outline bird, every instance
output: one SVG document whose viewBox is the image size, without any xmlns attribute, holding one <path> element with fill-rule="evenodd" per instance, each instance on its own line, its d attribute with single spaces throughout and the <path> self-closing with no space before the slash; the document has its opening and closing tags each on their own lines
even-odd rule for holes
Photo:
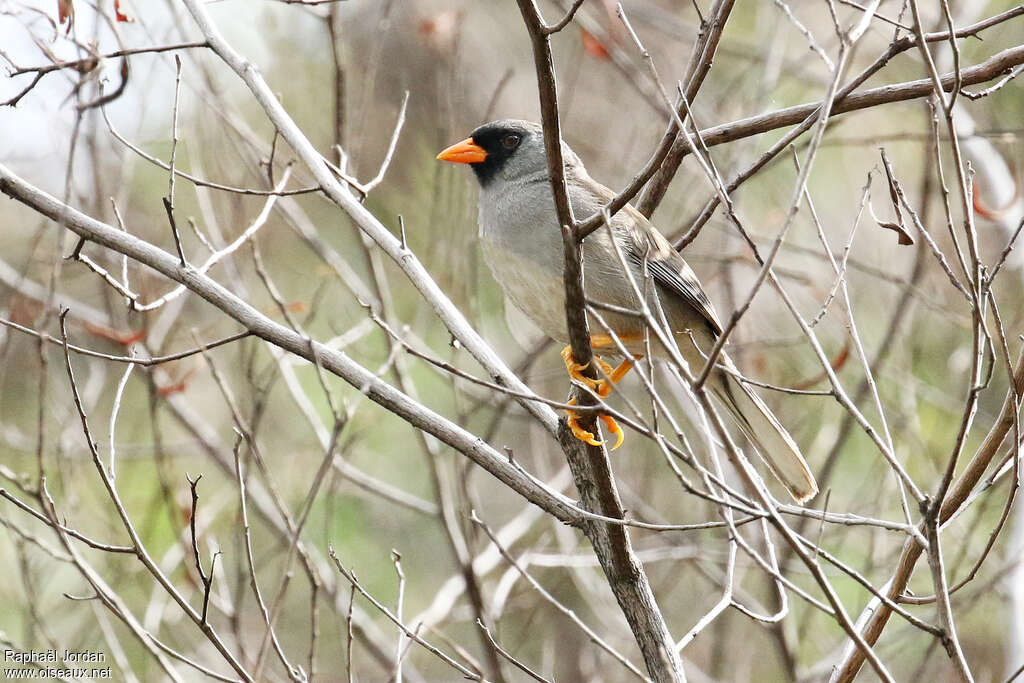
<svg viewBox="0 0 1024 683">
<path fill-rule="evenodd" d="M 493 275 L 508 299 L 548 336 L 559 343 L 568 344 L 563 274 L 564 258 L 561 233 L 548 168 L 542 127 L 538 123 L 506 118 L 479 126 L 469 137 L 441 151 L 436 159 L 470 166 L 479 184 L 478 220 L 480 249 Z M 644 321 L 634 313 L 642 307 L 633 282 L 643 288 L 645 270 L 654 284 L 647 288 L 650 310 L 662 310 L 677 346 L 690 368 L 701 369 L 724 327 L 692 268 L 643 214 L 628 203 L 611 218 L 610 231 L 603 227 L 584 238 L 581 250 L 587 299 L 611 305 L 600 315 L 629 353 L 615 369 L 600 356 L 623 357 L 611 334 L 592 334 L 591 341 L 605 378 L 593 380 L 581 375 L 585 367 L 575 362 L 569 345 L 561 352 L 570 376 L 604 397 L 645 352 Z M 806 502 L 818 493 L 815 479 L 793 438 L 759 396 L 740 380 L 732 362 L 723 351 L 705 386 L 730 415 L 770 469 L 797 502 Z M 561 145 L 568 196 L 575 217 L 588 217 L 602 211 L 616 193 L 591 178 L 580 159 L 563 140 Z M 567 421 L 575 437 L 596 446 L 604 443 L 578 424 L 578 416 L 570 410 Z M 611 417 L 601 414 L 602 421 L 617 438 L 616 449 L 623 441 L 622 431 Z M 667 350 L 658 347 L 652 335 L 650 346 L 656 360 L 668 358 Z M 631 272 L 632 281 L 623 268 L 623 260 Z M 592 316 L 591 329 L 598 329 Z"/>
</svg>

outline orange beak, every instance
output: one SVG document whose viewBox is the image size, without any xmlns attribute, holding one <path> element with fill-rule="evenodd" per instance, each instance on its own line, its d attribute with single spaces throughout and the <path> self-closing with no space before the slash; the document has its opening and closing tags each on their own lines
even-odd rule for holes
<svg viewBox="0 0 1024 683">
<path fill-rule="evenodd" d="M 487 152 L 473 141 L 472 136 L 447 148 L 435 157 L 439 160 L 455 163 L 462 163 L 467 164 L 483 162 L 487 156 Z"/>
</svg>

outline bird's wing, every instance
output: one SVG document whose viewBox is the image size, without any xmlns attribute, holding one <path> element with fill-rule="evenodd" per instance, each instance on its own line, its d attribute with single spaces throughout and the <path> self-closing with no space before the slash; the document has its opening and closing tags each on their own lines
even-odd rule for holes
<svg viewBox="0 0 1024 683">
<path fill-rule="evenodd" d="M 612 220 L 613 230 L 626 238 L 622 242 L 626 256 L 642 273 L 645 259 L 648 271 L 656 284 L 679 298 L 703 317 L 716 336 L 722 332 L 722 326 L 711 302 L 703 290 L 693 270 L 672 246 L 642 214 L 631 205 L 626 205 Z M 581 186 L 590 191 L 580 208 L 575 207 L 578 219 L 583 219 L 600 209 L 615 197 L 615 192 L 587 176 L 580 163 L 580 169 L 573 169 Z"/>
<path fill-rule="evenodd" d="M 627 228 L 629 238 L 626 242 L 626 255 L 642 273 L 645 260 L 647 269 L 655 283 L 679 297 L 702 316 L 717 336 L 723 329 L 712 304 L 691 267 L 643 215 L 628 205 L 622 213 L 629 212 L 629 220 L 622 221 Z"/>
</svg>

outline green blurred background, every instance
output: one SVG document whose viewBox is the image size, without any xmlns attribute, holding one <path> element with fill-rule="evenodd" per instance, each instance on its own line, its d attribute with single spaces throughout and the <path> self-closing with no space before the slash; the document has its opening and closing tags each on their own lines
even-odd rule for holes
<svg viewBox="0 0 1024 683">
<path fill-rule="evenodd" d="M 352 1 L 310 8 L 235 0 L 209 5 L 225 37 L 257 65 L 295 120 L 328 159 L 343 145 L 350 173 L 365 181 L 377 174 L 407 91 L 406 122 L 384 180 L 365 204 L 396 235 L 403 221 L 409 246 L 470 321 L 514 368 L 527 363 L 523 378 L 542 395 L 562 399 L 567 387 L 557 352 L 514 311 L 508 311 L 476 248 L 476 188 L 470 172 L 434 161 L 437 152 L 488 119 L 539 116 L 531 52 L 514 2 Z M 202 355 L 130 375 L 115 432 L 118 488 L 149 552 L 195 607 L 202 603 L 190 549 L 188 476 L 202 475 L 197 523 L 204 563 L 219 549 L 210 621 L 252 659 L 265 629 L 247 580 L 237 487 L 231 470 L 234 421 L 241 418 L 259 449 L 240 448 L 247 476 L 273 488 L 292 515 L 298 514 L 324 452 L 309 415 L 330 426 L 331 414 L 314 367 L 274 356 L 263 342 L 248 338 L 208 353 L 240 413 L 236 419 Z M 328 585 L 319 594 L 316 669 L 321 681 L 344 678 L 348 586 L 325 557 L 330 545 L 371 594 L 393 608 L 399 587 L 390 552 L 399 551 L 407 578 L 404 615 L 415 626 L 459 567 L 436 511 L 440 487 L 474 555 L 488 540 L 467 518 L 472 509 L 494 529 L 523 514 L 524 503 L 458 454 L 431 442 L 432 456 L 405 423 L 362 398 L 358 390 L 329 377 L 328 390 L 352 414 L 338 442 L 342 460 L 314 504 L 303 538 Z M 319 341 L 341 337 L 347 354 L 393 383 L 398 362 L 426 405 L 503 447 L 540 478 L 550 479 L 564 467 L 558 448 L 515 405 L 404 354 L 374 325 L 351 282 L 387 284 L 387 317 L 413 346 L 481 376 L 394 263 L 362 241 L 353 223 L 321 196 L 282 197 L 254 241 L 290 313 Z M 855 321 L 869 359 L 888 346 L 876 380 L 898 456 L 927 491 L 940 479 L 963 411 L 970 357 L 970 311 L 922 244 L 903 247 L 865 211 L 853 232 L 847 279 Z M 120 60 L 111 60 L 74 95 L 78 73 L 49 75 L 14 108 L 0 108 L 0 160 L 25 178 L 100 220 L 113 223 L 112 197 L 132 234 L 174 251 L 160 198 L 167 193 L 167 173 L 117 142 L 96 109 L 75 124 L 74 105 L 118 85 Z M 6 198 L 0 205 L 3 317 L 57 335 L 58 326 L 29 284 L 49 285 L 69 307 L 69 340 L 109 354 L 125 354 L 124 336 L 144 332 L 142 355 L 170 353 L 235 333 L 237 325 L 187 293 L 159 313 L 129 313 L 114 292 L 79 263 L 61 261 L 75 242 L 52 224 Z M 70 395 L 61 350 L 9 329 L 0 333 L 0 486 L 31 505 L 40 460 L 59 515 L 90 538 L 122 545 L 128 541 L 88 454 Z M 617 190 L 645 163 L 667 125 L 659 100 L 611 5 L 593 0 L 581 11 L 591 33 L 573 24 L 553 39 L 564 135 L 596 179 Z M 870 205 L 881 221 L 893 218 L 878 149 L 884 146 L 908 195 L 943 250 L 950 247 L 934 171 L 929 108 L 918 99 L 837 117 L 829 126 L 808 187 L 834 252 L 848 244 L 870 172 Z M 9 502 L 0 502 L 0 630 L 18 647 L 110 650 L 118 640 L 138 681 L 162 676 L 154 661 L 97 602 L 68 600 L 91 592 L 50 531 Z M 740 0 L 693 113 L 703 128 L 824 96 L 831 72 L 778 5 Z M 273 148 L 275 179 L 293 157 L 241 84 L 211 53 L 184 50 L 177 166 L 203 178 L 238 187 L 268 188 L 265 164 Z M 835 621 L 791 595 L 790 616 L 772 628 L 729 609 L 684 651 L 692 680 L 820 680 L 844 639 Z M 480 579 L 486 607 L 501 645 L 546 675 L 562 680 L 627 680 L 631 676 L 501 562 Z M 834 451 L 828 509 L 894 520 L 903 518 L 891 470 L 859 429 L 836 442 L 844 412 L 832 398 L 763 393 L 818 471 Z M 514 554 L 539 553 L 532 574 L 632 661 L 640 656 L 584 539 L 574 531 L 538 515 L 515 540 Z M 680 638 L 720 597 L 728 544 L 724 531 L 633 534 L 673 634 Z M 765 287 L 733 336 L 731 353 L 745 373 L 770 383 L 825 389 L 814 355 L 777 294 Z M 1017 563 L 1002 537 L 977 580 L 953 598 L 960 637 L 978 680 L 999 681 L 1010 671 L 1008 575 Z M 145 625 L 171 646 L 226 674 L 226 666 L 134 557 L 79 549 Z M 125 93 L 105 108 L 114 129 L 151 156 L 168 159 L 175 70 L 170 55 L 134 55 Z M 613 459 L 627 509 L 649 522 L 693 523 L 717 519 L 716 510 L 683 493 L 656 449 L 635 435 Z M 745 297 L 758 268 L 735 230 L 717 213 L 685 253 L 723 317 Z M 690 2 L 627 2 L 625 9 L 669 87 L 681 76 L 700 23 Z M 179 178 L 175 202 L 187 254 L 209 253 L 180 217 L 191 217 L 216 244 L 228 243 L 254 219 L 266 199 L 201 188 Z M 776 269 L 806 319 L 814 318 L 835 283 L 808 212 L 800 210 Z M 55 3 L 0 2 L 0 45 L 20 67 L 49 61 L 40 46 L 67 60 L 80 51 L 49 23 Z M 764 249 L 783 224 L 797 173 L 787 152 L 733 195 L 736 214 Z M 954 680 L 952 668 L 936 641 L 896 618 L 877 651 L 899 680 Z M 820 544 L 881 586 L 905 537 L 875 528 L 834 526 L 821 530 Z M 1019 178 L 1024 100 L 1017 82 L 967 107 L 975 123 Z M 958 580 L 977 558 L 1002 510 L 1006 480 L 954 522 L 944 535 L 950 578 Z M 160 45 L 198 39 L 182 5 L 150 1 L 122 4 L 136 22 L 114 24 L 124 46 Z M 109 454 L 108 424 L 123 366 L 75 355 L 71 357 L 101 455 Z M 696 163 L 686 159 L 653 221 L 669 237 L 681 234 L 714 192 Z M 275 628 L 290 659 L 308 668 L 311 587 L 296 559 Z M 265 597 L 277 594 L 287 552 L 274 502 L 264 502 L 265 518 L 248 503 L 257 575 Z M 371 645 L 393 657 L 396 630 L 359 596 L 363 616 L 352 659 L 357 680 L 389 680 Z M 451 607 L 421 634 L 447 651 L 482 658 L 471 602 L 456 588 Z M 246 245 L 210 273 L 266 314 L 282 320 Z M 838 375 L 851 392 L 864 376 L 839 298 L 814 329 L 831 358 L 849 354 Z M 772 613 L 778 606 L 767 576 L 741 553 L 736 595 L 755 610 Z M 959 44 L 965 66 L 1020 43 L 1020 18 Z M 1021 329 L 1020 270 L 1013 260 L 994 290 L 1013 350 Z M 713 148 L 712 157 L 728 178 L 782 135 L 775 131 Z M 1007 383 L 1000 356 L 964 452 L 972 454 L 1000 407 Z M 824 2 L 790 2 L 789 7 L 833 58 L 838 46 Z M 108 52 L 120 44 L 91 8 L 79 4 L 74 37 Z M 857 73 L 887 47 L 893 28 L 877 21 L 856 48 L 849 74 Z M 865 88 L 927 76 L 914 50 L 897 57 Z M 407 658 L 409 679 L 456 680 L 457 673 L 414 646 Z M 858 614 L 871 595 L 830 567 L 826 570 L 851 614 Z M 172 288 L 162 277 L 131 263 L 130 283 L 148 301 Z M 986 263 L 996 258 L 1009 237 L 981 214 L 977 227 Z M 343 279 L 298 232 L 307 225 L 352 271 Z M 1011 7 L 1010 2 L 952 3 L 966 24 Z M 117 275 L 121 259 L 92 245 L 84 252 Z M 16 94 L 30 77 L 0 79 L 0 101 Z M 803 588 L 814 586 L 806 570 L 791 558 L 786 573 Z M 895 333 L 886 337 L 893 311 L 904 296 L 910 307 Z M 928 595 L 932 582 L 922 563 L 911 588 Z M 283 681 L 286 672 L 271 654 L 265 676 Z M 379 495 L 384 484 L 405 492 L 406 505 Z M 297 165 L 289 188 L 309 186 L 310 175 Z M 680 420 L 695 430 L 689 403 L 678 399 Z M 627 394 L 644 406 L 639 382 L 626 383 Z M 368 491 L 344 467 L 373 478 Z M 866 399 L 860 407 L 876 425 L 879 417 Z M 843 5 L 839 15 L 849 23 L 859 12 Z M 933 606 L 909 608 L 930 622 Z M 895 17 L 899 3 L 883 2 L 882 13 Z M 341 74 L 331 56 L 333 25 Z M 549 21 L 562 10 L 544 3 Z"/>
</svg>

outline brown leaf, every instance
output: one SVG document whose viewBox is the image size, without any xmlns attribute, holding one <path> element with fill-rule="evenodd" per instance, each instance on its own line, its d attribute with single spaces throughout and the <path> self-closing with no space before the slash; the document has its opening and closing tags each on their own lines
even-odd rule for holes
<svg viewBox="0 0 1024 683">
<path fill-rule="evenodd" d="M 898 232 L 898 245 L 905 246 L 914 244 L 914 238 L 906 229 L 904 220 L 900 205 L 900 189 L 889 161 L 883 148 L 879 148 L 886 176 L 890 197 L 896 217 L 897 222 L 883 221 L 875 217 L 876 222 L 880 227 Z"/>
<path fill-rule="evenodd" d="M 72 27 L 74 22 L 74 7 L 73 0 L 58 0 L 58 24 L 63 26 L 66 21 L 67 23 L 66 33 L 70 33 Z"/>
<path fill-rule="evenodd" d="M 901 225 L 895 222 L 876 220 L 877 224 L 881 227 L 887 229 L 892 230 L 898 233 L 898 244 L 902 246 L 913 245 L 915 241 L 912 235 Z"/>
</svg>

